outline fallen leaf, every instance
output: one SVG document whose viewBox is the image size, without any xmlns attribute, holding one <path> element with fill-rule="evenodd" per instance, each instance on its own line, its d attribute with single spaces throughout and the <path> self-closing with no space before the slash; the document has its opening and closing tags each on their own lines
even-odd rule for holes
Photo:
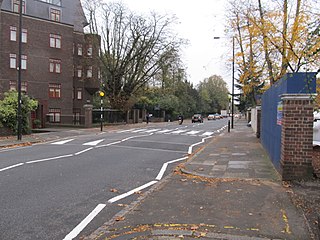
<svg viewBox="0 0 320 240">
<path fill-rule="evenodd" d="M 228 190 L 225 190 L 225 192 L 229 192 L 228 193 L 232 191 Z"/>
<path fill-rule="evenodd" d="M 135 194 L 140 194 L 138 195 L 142 194 L 142 191 L 136 191 Z"/>
<path fill-rule="evenodd" d="M 118 192 L 118 190 L 113 188 L 114 189 L 110 189 L 110 192 Z"/>
<path fill-rule="evenodd" d="M 114 220 L 119 221 L 124 221 L 125 219 L 125 217 L 118 217 Z"/>
<path fill-rule="evenodd" d="M 120 207 L 124 207 L 128 205 L 125 204 L 116 204 Z"/>
<path fill-rule="evenodd" d="M 188 180 L 186 179 L 182 179 L 179 181 L 185 182 Z"/>
<path fill-rule="evenodd" d="M 224 229 L 234 229 L 234 227 L 232 226 L 224 226 Z"/>
</svg>

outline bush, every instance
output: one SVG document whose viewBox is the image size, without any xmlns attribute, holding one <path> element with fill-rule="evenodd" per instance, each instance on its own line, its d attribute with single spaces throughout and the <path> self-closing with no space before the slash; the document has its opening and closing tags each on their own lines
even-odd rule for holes
<svg viewBox="0 0 320 240">
<path fill-rule="evenodd" d="M 17 133 L 18 124 L 17 123 L 18 100 L 18 92 L 16 91 L 11 91 L 4 93 L 4 99 L 0 101 L 0 125 L 2 125 L 9 128 L 15 133 Z M 26 95 L 25 94 L 21 94 L 21 121 L 22 133 L 27 134 L 25 133 L 30 133 L 29 118 L 30 112 L 36 110 L 39 103 L 35 100 L 30 98 Z"/>
</svg>

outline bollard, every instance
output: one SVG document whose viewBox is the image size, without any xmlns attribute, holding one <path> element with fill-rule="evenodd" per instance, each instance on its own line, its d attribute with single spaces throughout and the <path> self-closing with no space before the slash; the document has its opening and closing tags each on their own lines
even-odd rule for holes
<svg viewBox="0 0 320 240">
<path fill-rule="evenodd" d="M 228 120 L 228 132 L 230 132 L 230 120 Z"/>
</svg>

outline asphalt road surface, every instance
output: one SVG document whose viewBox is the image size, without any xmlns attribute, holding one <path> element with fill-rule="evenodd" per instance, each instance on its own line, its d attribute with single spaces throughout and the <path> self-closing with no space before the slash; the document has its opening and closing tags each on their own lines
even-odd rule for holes
<svg viewBox="0 0 320 240">
<path fill-rule="evenodd" d="M 166 176 L 179 163 L 186 160 L 188 155 L 202 145 L 206 138 L 214 137 L 227 123 L 226 119 L 212 121 L 206 121 L 202 124 L 185 121 L 183 125 L 179 125 L 175 122 L 159 124 L 147 124 L 142 128 L 135 128 L 123 130 L 119 129 L 105 132 L 71 136 L 54 141 L 28 147 L 9 149 L 0 151 L 0 239 L 39 240 L 63 240 L 77 239 L 82 236 L 88 235 L 111 218 L 126 205 L 137 199 L 137 192 L 143 192 Z"/>
</svg>

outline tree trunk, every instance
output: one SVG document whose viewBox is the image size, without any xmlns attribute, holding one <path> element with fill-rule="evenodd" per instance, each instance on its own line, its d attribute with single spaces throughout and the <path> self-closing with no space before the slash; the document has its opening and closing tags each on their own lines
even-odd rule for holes
<svg viewBox="0 0 320 240">
<path fill-rule="evenodd" d="M 271 86 L 275 81 L 275 79 L 274 77 L 272 63 L 270 58 L 269 55 L 268 40 L 266 35 L 264 18 L 263 11 L 262 7 L 261 0 L 258 0 L 260 17 L 261 27 L 262 34 L 263 38 L 263 47 L 265 55 L 266 63 L 267 61 L 268 73 Z"/>
</svg>

